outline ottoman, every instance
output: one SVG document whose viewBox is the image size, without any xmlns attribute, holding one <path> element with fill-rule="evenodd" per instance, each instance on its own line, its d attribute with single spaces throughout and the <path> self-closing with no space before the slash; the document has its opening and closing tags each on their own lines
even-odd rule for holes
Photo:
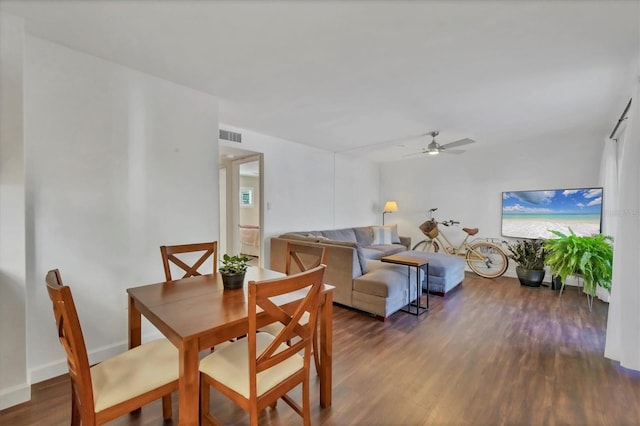
<svg viewBox="0 0 640 426">
<path fill-rule="evenodd" d="M 406 251 L 397 254 L 405 256 L 421 258 L 426 258 L 429 262 L 428 270 L 429 274 L 429 291 L 434 294 L 443 296 L 463 282 L 465 274 L 465 266 L 466 262 L 463 257 L 439 253 L 428 253 L 420 251 Z M 427 282 L 423 281 L 423 288 L 426 289 Z"/>
</svg>

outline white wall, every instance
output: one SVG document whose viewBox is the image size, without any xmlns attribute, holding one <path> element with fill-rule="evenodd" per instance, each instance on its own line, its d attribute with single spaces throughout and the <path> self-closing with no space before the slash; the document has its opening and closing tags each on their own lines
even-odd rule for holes
<svg viewBox="0 0 640 426">
<path fill-rule="evenodd" d="M 382 220 L 382 209 L 385 200 L 379 199 L 380 169 L 378 164 L 359 160 L 336 153 L 335 158 L 335 228 L 341 228 L 381 224 Z"/>
<path fill-rule="evenodd" d="M 378 202 L 378 165 L 340 157 L 331 152 L 224 124 L 220 125 L 225 128 L 242 134 L 242 145 L 220 140 L 221 144 L 264 154 L 264 189 L 262 195 L 264 214 L 264 265 L 269 266 L 269 242 L 271 237 L 290 231 L 319 230 L 345 226 L 366 225 L 374 223 L 378 216 L 372 212 L 372 206 Z"/>
<path fill-rule="evenodd" d="M 56 336 L 50 302 L 45 290 L 44 277 L 48 269 L 59 268 L 65 282 L 72 287 L 92 363 L 125 348 L 127 336 L 126 288 L 163 280 L 159 245 L 211 240 L 218 237 L 218 197 L 217 100 L 211 96 L 38 38 L 27 36 L 25 63 L 25 135 L 27 182 L 27 263 L 28 361 L 33 383 L 66 371 L 64 355 Z M 154 332 L 147 326 L 144 333 Z"/>
<path fill-rule="evenodd" d="M 0 273 L 0 409 L 28 400 L 30 396 L 27 369 L 26 324 L 26 275 L 25 234 L 25 183 L 23 117 L 23 79 L 24 23 L 21 19 L 0 14 Z"/>
<path fill-rule="evenodd" d="M 589 186 L 598 186 L 599 167 L 603 135 L 583 134 L 574 131 L 571 136 L 560 139 L 529 141 L 514 139 L 513 143 L 499 148 L 479 141 L 467 147 L 467 152 L 459 155 L 441 153 L 437 156 L 424 155 L 410 160 L 381 164 L 381 174 L 380 199 L 394 199 L 398 201 L 399 212 L 392 215 L 399 228 L 399 234 L 411 236 L 414 244 L 424 238 L 417 226 L 427 219 L 427 209 L 437 207 L 436 217 L 440 220 L 453 219 L 462 222 L 459 228 L 444 228 L 446 234 L 458 242 L 465 236 L 460 227 L 478 227 L 480 231 L 477 237 L 501 238 L 501 192 L 506 191 L 566 188 Z M 509 276 L 514 267 L 510 265 Z"/>
</svg>

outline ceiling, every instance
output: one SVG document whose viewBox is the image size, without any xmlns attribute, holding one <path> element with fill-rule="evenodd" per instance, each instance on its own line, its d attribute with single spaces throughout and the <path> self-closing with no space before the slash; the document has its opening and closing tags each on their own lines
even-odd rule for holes
<svg viewBox="0 0 640 426">
<path fill-rule="evenodd" d="M 608 135 L 629 98 L 629 88 L 638 63 L 640 16 L 638 1 L 545 0 L 527 1 L 452 0 L 444 1 L 144 1 L 16 1 L 0 0 L 0 10 L 25 18 L 29 33 L 214 95 L 220 99 L 220 122 L 336 152 L 352 153 L 375 161 L 397 160 L 426 146 L 432 138 L 410 138 L 438 129 L 440 145 L 469 136 L 478 142 L 465 147 L 469 152 L 491 144 L 526 143 L 578 131 L 601 138 Z"/>
</svg>

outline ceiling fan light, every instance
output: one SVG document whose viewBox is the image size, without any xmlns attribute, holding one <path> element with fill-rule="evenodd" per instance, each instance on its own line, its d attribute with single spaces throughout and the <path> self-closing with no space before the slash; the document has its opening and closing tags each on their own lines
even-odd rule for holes
<svg viewBox="0 0 640 426">
<path fill-rule="evenodd" d="M 434 139 L 427 147 L 428 151 L 428 154 L 431 155 L 437 155 L 439 152 L 438 146 Z"/>
</svg>

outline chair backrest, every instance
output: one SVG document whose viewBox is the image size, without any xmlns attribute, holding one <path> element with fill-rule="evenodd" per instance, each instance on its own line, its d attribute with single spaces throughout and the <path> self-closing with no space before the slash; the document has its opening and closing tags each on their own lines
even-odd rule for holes
<svg viewBox="0 0 640 426">
<path fill-rule="evenodd" d="M 250 392 L 255 395 L 256 389 L 256 374 L 282 362 L 304 349 L 304 365 L 308 370 L 309 366 L 311 344 L 317 322 L 317 316 L 325 268 L 324 264 L 310 270 L 278 279 L 268 280 L 258 282 L 250 281 L 248 285 L 249 298 L 248 305 L 249 329 L 248 337 L 249 353 Z M 258 307 L 285 327 L 275 336 L 273 341 L 261 354 L 257 354 L 256 344 L 257 320 L 257 311 Z M 288 313 L 270 299 L 277 296 L 300 290 L 308 288 L 308 292 L 292 314 Z M 303 324 L 301 318 L 305 312 L 309 312 L 309 320 Z M 294 342 L 289 346 L 285 345 L 289 341 Z"/>
<path fill-rule="evenodd" d="M 325 247 L 300 244 L 289 242 L 287 244 L 287 250 L 285 272 L 288 275 L 299 272 L 303 272 L 316 267 L 322 264 L 326 264 L 327 251 Z"/>
<path fill-rule="evenodd" d="M 190 244 L 167 246 L 160 246 L 162 257 L 166 281 L 172 280 L 170 262 L 181 268 L 185 273 L 182 278 L 201 275 L 198 270 L 211 256 L 213 267 L 213 274 L 217 273 L 217 241 L 211 242 Z M 187 253 L 196 253 L 199 252 L 204 252 L 197 261 L 190 265 L 175 255 Z"/>
<path fill-rule="evenodd" d="M 90 367 L 82 331 L 70 288 L 63 285 L 59 270 L 55 269 L 48 272 L 46 278 L 47 290 L 53 306 L 53 311 L 58 331 L 58 336 L 67 356 L 68 368 L 73 390 L 72 395 L 83 419 L 91 418 L 94 414 L 94 405 Z"/>
</svg>

